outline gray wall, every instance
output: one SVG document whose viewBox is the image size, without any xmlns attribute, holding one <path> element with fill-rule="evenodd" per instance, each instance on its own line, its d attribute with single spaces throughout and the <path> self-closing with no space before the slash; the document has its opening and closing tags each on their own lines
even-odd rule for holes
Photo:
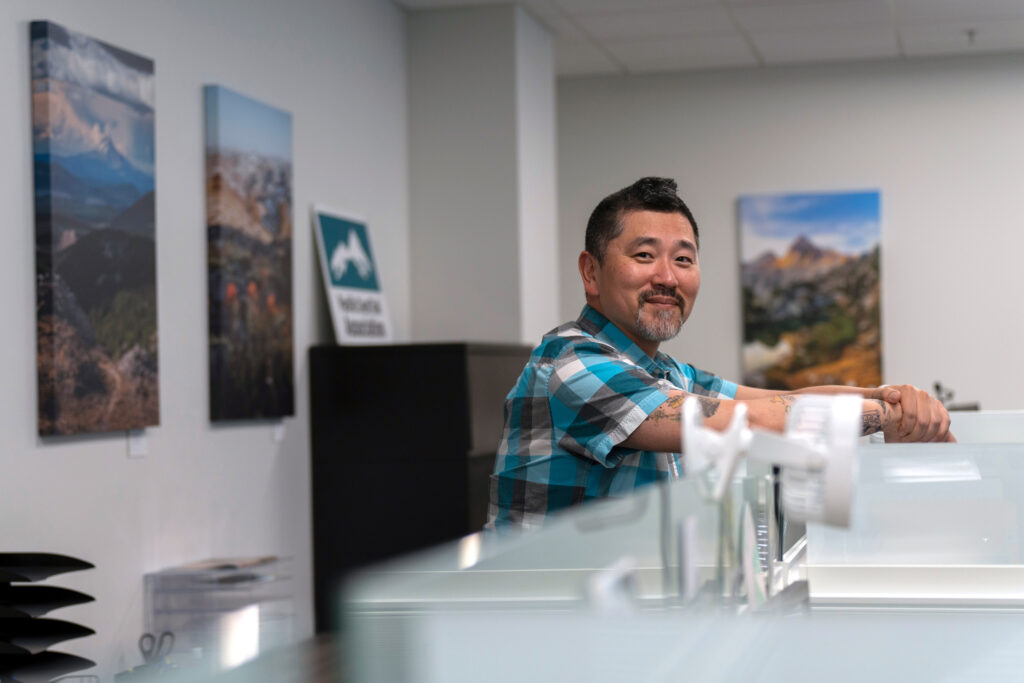
<svg viewBox="0 0 1024 683">
<path fill-rule="evenodd" d="M 693 315 L 680 336 L 662 347 L 677 357 L 727 377 L 738 378 L 741 339 L 736 200 L 740 194 L 878 188 L 882 194 L 883 361 L 885 382 L 910 382 L 929 389 L 936 378 L 955 389 L 959 400 L 979 400 L 986 409 L 1022 408 L 1015 380 L 1024 375 L 1024 356 L 1018 351 L 1024 331 L 1017 300 L 1024 287 L 1020 256 L 1024 251 L 1024 221 L 1018 205 L 1024 170 L 1024 137 L 1019 113 L 1024 110 L 1024 56 L 1015 55 L 631 77 L 562 78 L 558 86 L 558 121 L 561 317 L 575 317 L 584 299 L 574 260 L 581 249 L 587 216 L 600 198 L 644 175 L 672 175 L 697 218 L 701 232 L 702 291 Z"/>
<path fill-rule="evenodd" d="M 142 627 L 142 574 L 148 571 L 216 555 L 280 554 L 293 557 L 298 636 L 312 632 L 307 346 L 331 338 L 313 250 L 308 207 L 315 201 L 357 212 L 368 220 L 398 339 L 409 338 L 409 281 L 404 16 L 392 3 L 375 0 L 294 0 L 175 0 L 5 0 L 0 8 L 0 81 L 7 88 L 0 110 L 0 138 L 5 154 L 0 166 L 0 197 L 8 242 L 0 255 L 0 284 L 6 295 L 5 322 L 0 332 L 0 551 L 59 551 L 93 561 L 98 568 L 50 581 L 94 595 L 97 601 L 53 614 L 91 626 L 98 633 L 60 648 L 97 660 L 102 679 L 140 661 L 135 643 Z M 40 441 L 36 431 L 35 316 L 28 21 L 44 18 L 156 60 L 156 176 L 161 425 L 146 431 L 149 454 L 142 459 L 128 459 L 124 433 Z M 217 83 L 292 112 L 294 132 L 294 326 L 296 357 L 296 416 L 279 423 L 259 422 L 213 427 L 208 420 L 205 229 L 202 85 Z"/>
<path fill-rule="evenodd" d="M 516 19 L 517 48 L 516 52 L 517 114 L 517 154 L 519 201 L 519 284 L 521 323 L 518 340 L 534 345 L 542 335 L 560 322 L 558 308 L 558 264 L 556 130 L 554 60 L 551 38 L 547 31 L 523 12 L 518 12 Z"/>
<path fill-rule="evenodd" d="M 516 78 L 514 9 L 508 6 L 413 12 L 408 17 L 409 145 L 412 275 L 413 327 L 417 340 L 462 340 L 509 341 L 518 338 L 520 323 L 519 299 L 517 286 L 519 265 L 516 145 Z"/>
<path fill-rule="evenodd" d="M 410 214 L 413 336 L 418 340 L 533 341 L 557 323 L 557 244 L 555 186 L 555 102 L 553 53 L 550 35 L 535 19 L 509 3 L 501 6 L 412 11 L 408 17 Z"/>
</svg>

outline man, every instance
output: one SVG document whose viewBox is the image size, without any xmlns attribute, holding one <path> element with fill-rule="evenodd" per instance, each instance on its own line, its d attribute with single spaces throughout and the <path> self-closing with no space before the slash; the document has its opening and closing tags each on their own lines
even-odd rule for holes
<svg viewBox="0 0 1024 683">
<path fill-rule="evenodd" d="M 659 344 L 675 336 L 693 309 L 700 284 L 699 237 L 696 221 L 670 179 L 644 178 L 600 201 L 588 221 L 585 245 L 578 262 L 587 301 L 578 320 L 561 326 L 545 335 L 506 400 L 504 430 L 491 480 L 488 528 L 508 526 L 537 527 L 553 511 L 591 499 L 624 494 L 641 485 L 680 472 L 681 406 L 690 394 L 700 399 L 706 425 L 724 430 L 737 404 L 746 403 L 750 425 L 782 432 L 795 395 L 809 393 L 854 393 L 863 396 L 862 434 L 884 431 L 887 441 L 951 441 L 948 414 L 938 401 L 910 385 L 872 389 L 834 386 L 779 392 L 736 385 L 658 352 Z"/>
</svg>

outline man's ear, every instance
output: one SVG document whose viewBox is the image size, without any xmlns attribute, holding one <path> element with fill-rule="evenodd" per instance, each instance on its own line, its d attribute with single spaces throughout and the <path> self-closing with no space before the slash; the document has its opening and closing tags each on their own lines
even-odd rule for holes
<svg viewBox="0 0 1024 683">
<path fill-rule="evenodd" d="M 599 290 L 597 280 L 600 265 L 595 257 L 587 251 L 583 251 L 579 256 L 578 261 L 578 265 L 587 298 L 589 299 L 599 297 Z"/>
</svg>

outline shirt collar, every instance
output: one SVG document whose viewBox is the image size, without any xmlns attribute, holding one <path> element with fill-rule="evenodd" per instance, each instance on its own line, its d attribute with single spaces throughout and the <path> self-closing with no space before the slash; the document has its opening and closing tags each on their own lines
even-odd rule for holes
<svg viewBox="0 0 1024 683">
<path fill-rule="evenodd" d="M 631 359 L 634 363 L 652 373 L 669 370 L 671 366 L 666 355 L 659 351 L 655 355 L 654 360 L 649 356 L 612 322 L 601 313 L 585 303 L 577 322 L 581 329 L 598 339 L 610 344 Z"/>
</svg>

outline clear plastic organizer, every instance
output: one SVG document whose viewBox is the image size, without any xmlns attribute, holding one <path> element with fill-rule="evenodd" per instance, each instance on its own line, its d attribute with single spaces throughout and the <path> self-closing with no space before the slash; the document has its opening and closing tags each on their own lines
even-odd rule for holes
<svg viewBox="0 0 1024 683">
<path fill-rule="evenodd" d="M 288 560 L 274 557 L 214 559 L 171 568 L 144 575 L 145 623 L 147 631 L 157 636 L 167 631 L 174 635 L 170 661 L 185 664 L 201 662 L 209 669 L 227 669 L 242 663 L 271 648 L 293 642 L 295 630 L 293 589 Z"/>
</svg>

